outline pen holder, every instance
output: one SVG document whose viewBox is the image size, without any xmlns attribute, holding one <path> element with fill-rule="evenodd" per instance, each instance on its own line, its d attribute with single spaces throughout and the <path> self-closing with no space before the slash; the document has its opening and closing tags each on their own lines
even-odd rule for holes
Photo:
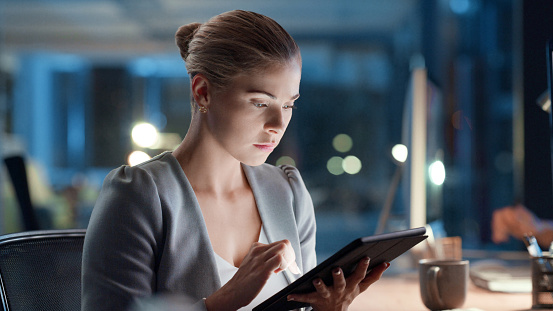
<svg viewBox="0 0 553 311">
<path fill-rule="evenodd" d="M 549 256 L 543 256 L 541 257 L 531 257 L 532 285 L 532 309 L 553 309 L 553 257 Z"/>
</svg>

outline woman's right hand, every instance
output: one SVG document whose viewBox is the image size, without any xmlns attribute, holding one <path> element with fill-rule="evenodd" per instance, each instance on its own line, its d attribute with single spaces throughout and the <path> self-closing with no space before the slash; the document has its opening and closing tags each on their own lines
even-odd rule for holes
<svg viewBox="0 0 553 311">
<path fill-rule="evenodd" d="M 235 275 L 222 287 L 206 299 L 205 303 L 208 311 L 223 311 L 230 310 L 234 311 L 249 304 L 259 293 L 266 283 L 272 274 L 288 269 L 293 273 L 297 274 L 301 273 L 295 261 L 296 256 L 292 247 L 288 240 L 282 240 L 270 244 L 254 243 L 245 257 Z"/>
</svg>

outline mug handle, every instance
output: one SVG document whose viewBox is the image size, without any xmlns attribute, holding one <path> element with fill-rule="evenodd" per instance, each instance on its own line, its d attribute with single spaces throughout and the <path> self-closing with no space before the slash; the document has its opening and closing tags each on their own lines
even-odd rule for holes
<svg viewBox="0 0 553 311">
<path fill-rule="evenodd" d="M 431 301 L 436 301 L 440 307 L 443 306 L 443 303 L 439 293 L 438 286 L 438 276 L 440 271 L 440 267 L 434 266 L 427 271 L 427 276 L 428 280 L 427 285 L 427 292 L 429 293 Z"/>
</svg>

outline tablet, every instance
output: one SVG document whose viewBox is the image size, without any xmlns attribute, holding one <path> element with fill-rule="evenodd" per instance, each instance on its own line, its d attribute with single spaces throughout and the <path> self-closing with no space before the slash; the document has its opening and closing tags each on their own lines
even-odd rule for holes
<svg viewBox="0 0 553 311">
<path fill-rule="evenodd" d="M 326 285 L 331 285 L 333 281 L 331 270 L 336 267 L 341 267 L 345 277 L 348 277 L 355 269 L 359 261 L 366 256 L 370 258 L 369 270 L 382 263 L 391 261 L 428 237 L 424 227 L 417 228 L 359 238 L 353 241 L 292 283 L 254 308 L 253 311 L 276 311 L 289 310 L 309 306 L 309 304 L 300 302 L 291 301 L 287 301 L 287 295 L 294 293 L 303 293 L 316 291 L 311 282 L 316 278 L 321 278 Z"/>
</svg>

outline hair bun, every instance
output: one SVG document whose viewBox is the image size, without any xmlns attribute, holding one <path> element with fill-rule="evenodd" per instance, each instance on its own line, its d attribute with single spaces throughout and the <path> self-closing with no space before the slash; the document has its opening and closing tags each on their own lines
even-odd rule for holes
<svg viewBox="0 0 553 311">
<path fill-rule="evenodd" d="M 193 38 L 197 30 L 201 25 L 201 23 L 191 23 L 179 27 L 175 35 L 176 43 L 180 51 L 181 56 L 185 61 L 189 54 L 188 47 L 189 49 L 189 44 Z"/>
</svg>

